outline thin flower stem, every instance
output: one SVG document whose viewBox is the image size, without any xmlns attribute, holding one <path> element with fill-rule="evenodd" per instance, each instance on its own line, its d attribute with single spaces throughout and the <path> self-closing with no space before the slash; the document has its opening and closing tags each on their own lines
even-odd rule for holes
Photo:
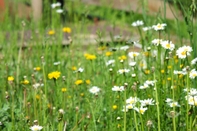
<svg viewBox="0 0 197 131">
<path fill-rule="evenodd" d="M 172 79 L 171 83 L 172 82 L 171 84 L 173 93 L 173 102 L 175 98 L 174 88 L 174 84 L 173 73 L 171 72 Z M 176 131 L 176 120 L 174 115 L 173 118 L 173 130 Z M 175 114 L 175 107 L 173 107 L 173 111 Z"/>
<path fill-rule="evenodd" d="M 161 131 L 160 124 L 160 114 L 159 103 L 158 96 L 157 87 L 155 83 L 155 87 L 153 88 L 155 88 L 156 96 L 156 100 L 157 112 L 158 126 L 158 131 Z M 156 82 L 155 75 L 155 71 L 154 74 L 154 79 Z"/>
<path fill-rule="evenodd" d="M 126 131 L 126 90 L 125 88 L 124 95 L 124 99 L 125 103 L 124 110 L 124 131 Z"/>
<path fill-rule="evenodd" d="M 142 114 L 140 114 L 141 127 L 141 131 L 144 131 L 144 126 L 142 116 Z"/>
<path fill-rule="evenodd" d="M 139 131 L 137 122 L 136 113 L 134 109 L 133 113 L 134 111 L 134 119 L 135 123 L 136 131 Z"/>
<path fill-rule="evenodd" d="M 187 73 L 187 101 L 186 105 L 187 103 L 186 108 L 186 123 L 187 131 L 189 130 L 189 105 L 188 101 L 189 97 L 189 89 L 190 91 L 189 86 L 189 73 Z"/>
</svg>

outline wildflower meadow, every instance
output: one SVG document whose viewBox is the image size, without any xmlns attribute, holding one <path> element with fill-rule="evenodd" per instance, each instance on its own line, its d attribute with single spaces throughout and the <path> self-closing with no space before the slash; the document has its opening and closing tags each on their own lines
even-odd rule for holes
<svg viewBox="0 0 197 131">
<path fill-rule="evenodd" d="M 87 43 L 88 39 L 82 40 L 77 40 L 77 34 L 85 33 L 86 24 L 95 23 L 76 16 L 79 14 L 74 14 L 72 8 L 76 4 L 73 0 L 66 5 L 68 12 L 61 8 L 61 3 L 47 4 L 52 10 L 51 23 L 46 26 L 47 21 L 36 22 L 18 18 L 14 24 L 9 15 L 4 18 L 0 32 L 0 82 L 1 86 L 0 95 L 0 130 L 3 131 L 108 131 L 193 131 L 197 130 L 197 63 L 196 46 L 197 38 L 195 18 L 191 12 L 196 9 L 194 6 L 189 7 L 194 10 L 186 10 L 184 15 L 188 18 L 187 22 L 176 20 L 168 20 L 160 14 L 153 17 L 146 14 L 126 16 L 131 18 L 127 19 L 121 13 L 122 19 L 115 19 L 117 13 L 108 16 L 114 19 L 115 26 L 121 25 L 122 20 L 127 24 L 130 31 L 137 36 L 137 40 L 130 36 L 130 38 L 122 41 L 123 35 L 111 36 L 113 39 L 107 42 L 102 39 L 106 36 L 101 31 L 97 30 L 97 35 L 96 44 Z M 62 16 L 68 18 L 73 17 L 70 21 L 62 22 Z M 31 35 L 27 41 L 28 30 L 31 30 Z M 93 5 L 85 9 L 91 11 Z M 66 38 L 67 44 L 61 44 Z M 83 40 L 87 44 L 82 44 Z M 100 11 L 106 11 L 104 8 Z"/>
</svg>

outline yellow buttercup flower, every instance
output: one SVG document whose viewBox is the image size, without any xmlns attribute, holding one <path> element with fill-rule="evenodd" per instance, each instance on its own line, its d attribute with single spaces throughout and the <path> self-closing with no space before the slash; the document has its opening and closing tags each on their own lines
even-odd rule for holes
<svg viewBox="0 0 197 131">
<path fill-rule="evenodd" d="M 86 84 L 90 85 L 89 84 L 92 82 L 90 80 L 86 80 Z"/>
<path fill-rule="evenodd" d="M 48 35 L 54 35 L 55 33 L 55 31 L 51 30 L 49 32 L 48 30 Z"/>
<path fill-rule="evenodd" d="M 27 85 L 28 83 L 29 85 L 29 81 L 25 79 L 25 80 L 20 83 Z"/>
<path fill-rule="evenodd" d="M 34 70 L 36 71 L 40 71 L 42 69 L 39 67 L 35 67 Z"/>
<path fill-rule="evenodd" d="M 14 79 L 14 77 L 10 76 L 8 77 L 8 81 L 13 81 Z"/>
<path fill-rule="evenodd" d="M 95 60 L 96 58 L 96 56 L 91 54 L 84 54 L 84 55 L 87 60 Z"/>
<path fill-rule="evenodd" d="M 62 92 L 66 92 L 67 90 L 67 88 L 62 88 L 61 90 Z"/>
<path fill-rule="evenodd" d="M 71 28 L 67 27 L 65 27 L 61 30 L 65 33 L 71 33 Z"/>
<path fill-rule="evenodd" d="M 112 107 L 115 111 L 118 107 L 117 105 L 113 105 Z"/>
<path fill-rule="evenodd" d="M 74 66 L 73 65 L 71 69 L 74 71 L 76 71 L 78 69 Z"/>
<path fill-rule="evenodd" d="M 83 83 L 83 80 L 76 80 L 75 83 L 77 85 L 79 85 Z"/>
<path fill-rule="evenodd" d="M 58 79 L 60 77 L 61 73 L 59 71 L 56 71 L 49 73 L 48 76 L 49 79 Z"/>
<path fill-rule="evenodd" d="M 126 60 L 128 58 L 124 55 L 121 56 L 117 58 L 120 60 Z"/>
<path fill-rule="evenodd" d="M 111 56 L 112 54 L 113 53 L 109 51 L 104 54 L 107 56 Z"/>
</svg>

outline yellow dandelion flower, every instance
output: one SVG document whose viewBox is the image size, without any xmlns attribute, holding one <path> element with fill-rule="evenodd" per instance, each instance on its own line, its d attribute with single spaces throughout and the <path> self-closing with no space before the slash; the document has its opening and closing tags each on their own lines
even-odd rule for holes
<svg viewBox="0 0 197 131">
<path fill-rule="evenodd" d="M 67 90 L 67 88 L 62 88 L 61 90 L 62 92 L 66 92 Z"/>
<path fill-rule="evenodd" d="M 180 68 L 183 68 L 184 65 L 182 64 L 181 63 Z"/>
<path fill-rule="evenodd" d="M 171 77 L 168 77 L 167 80 L 170 81 L 171 81 Z"/>
<path fill-rule="evenodd" d="M 97 49 L 100 50 L 105 50 L 106 48 L 106 46 L 101 46 Z"/>
<path fill-rule="evenodd" d="M 14 77 L 10 76 L 8 77 L 8 81 L 14 81 Z"/>
<path fill-rule="evenodd" d="M 92 82 L 89 80 L 90 79 L 86 80 L 86 84 L 88 84 L 88 85 Z"/>
<path fill-rule="evenodd" d="M 48 35 L 54 35 L 55 33 L 55 31 L 51 30 L 49 30 L 48 33 Z"/>
<path fill-rule="evenodd" d="M 71 28 L 67 27 L 65 27 L 61 30 L 65 33 L 71 33 Z"/>
<path fill-rule="evenodd" d="M 41 67 L 35 67 L 34 70 L 36 71 L 40 71 L 41 69 Z"/>
<path fill-rule="evenodd" d="M 145 74 L 150 74 L 150 70 L 145 70 Z"/>
<path fill-rule="evenodd" d="M 39 100 L 40 99 L 40 95 L 36 95 L 36 99 Z"/>
<path fill-rule="evenodd" d="M 165 72 L 164 68 L 163 70 L 162 68 L 161 73 L 164 74 Z"/>
<path fill-rule="evenodd" d="M 77 69 L 76 66 L 72 66 L 71 70 L 72 69 L 74 71 L 78 70 Z"/>
<path fill-rule="evenodd" d="M 84 93 L 81 93 L 80 96 L 83 97 L 84 95 Z"/>
<path fill-rule="evenodd" d="M 144 52 L 144 55 L 147 57 L 150 55 L 149 52 Z"/>
<path fill-rule="evenodd" d="M 91 54 L 84 54 L 84 55 L 87 60 L 95 60 L 96 58 L 96 56 Z"/>
<path fill-rule="evenodd" d="M 51 104 L 48 104 L 47 107 L 50 108 L 51 108 Z"/>
<path fill-rule="evenodd" d="M 75 83 L 75 85 L 79 85 L 83 83 L 83 80 L 76 80 Z"/>
<path fill-rule="evenodd" d="M 173 67 L 169 65 L 167 68 L 170 69 Z"/>
<path fill-rule="evenodd" d="M 20 83 L 27 85 L 28 83 L 29 85 L 29 81 L 25 79 L 25 80 Z"/>
<path fill-rule="evenodd" d="M 121 56 L 117 58 L 120 60 L 126 60 L 128 58 L 124 55 Z"/>
<path fill-rule="evenodd" d="M 112 107 L 115 111 L 118 107 L 117 105 L 113 105 Z"/>
<path fill-rule="evenodd" d="M 49 79 L 58 79 L 60 77 L 61 73 L 59 71 L 56 71 L 49 73 L 48 76 Z"/>
<path fill-rule="evenodd" d="M 119 124 L 118 123 L 117 128 L 120 128 L 122 126 Z"/>
<path fill-rule="evenodd" d="M 104 54 L 107 56 L 111 56 L 112 54 L 113 53 L 109 51 Z"/>
</svg>

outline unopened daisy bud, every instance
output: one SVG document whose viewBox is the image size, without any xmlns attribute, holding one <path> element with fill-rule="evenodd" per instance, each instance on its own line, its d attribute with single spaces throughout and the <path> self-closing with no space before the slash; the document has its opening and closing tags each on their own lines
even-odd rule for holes
<svg viewBox="0 0 197 131">
<path fill-rule="evenodd" d="M 91 117 L 89 112 L 86 117 L 88 119 L 92 118 Z"/>
<path fill-rule="evenodd" d="M 153 73 L 155 71 L 155 67 L 153 67 L 151 69 Z"/>
<path fill-rule="evenodd" d="M 62 76 L 63 81 L 67 80 L 66 79 L 65 76 Z"/>
<path fill-rule="evenodd" d="M 170 115 L 169 113 L 170 117 L 174 118 L 176 114 L 176 112 L 174 111 L 170 111 Z"/>
<path fill-rule="evenodd" d="M 186 71 L 189 71 L 190 69 L 190 67 L 188 66 L 186 66 Z"/>
<path fill-rule="evenodd" d="M 136 77 L 136 74 L 132 74 L 132 77 Z"/>
<path fill-rule="evenodd" d="M 125 89 L 128 85 L 128 83 L 124 83 L 124 87 Z"/>
<path fill-rule="evenodd" d="M 114 70 L 111 68 L 108 70 L 111 72 Z"/>
<path fill-rule="evenodd" d="M 80 111 L 79 110 L 79 107 L 77 105 L 75 108 L 76 112 Z"/>
<path fill-rule="evenodd" d="M 62 114 L 64 114 L 65 113 L 63 109 L 59 109 L 59 113 Z"/>
<path fill-rule="evenodd" d="M 38 120 L 35 120 L 33 121 L 34 125 L 38 125 Z"/>
<path fill-rule="evenodd" d="M 115 119 L 119 120 L 122 118 L 118 117 Z"/>
<path fill-rule="evenodd" d="M 147 47 L 147 50 L 150 51 L 151 49 L 151 47 Z"/>
<path fill-rule="evenodd" d="M 151 127 L 153 124 L 154 123 L 150 120 L 148 120 L 146 124 L 146 126 Z"/>
</svg>

